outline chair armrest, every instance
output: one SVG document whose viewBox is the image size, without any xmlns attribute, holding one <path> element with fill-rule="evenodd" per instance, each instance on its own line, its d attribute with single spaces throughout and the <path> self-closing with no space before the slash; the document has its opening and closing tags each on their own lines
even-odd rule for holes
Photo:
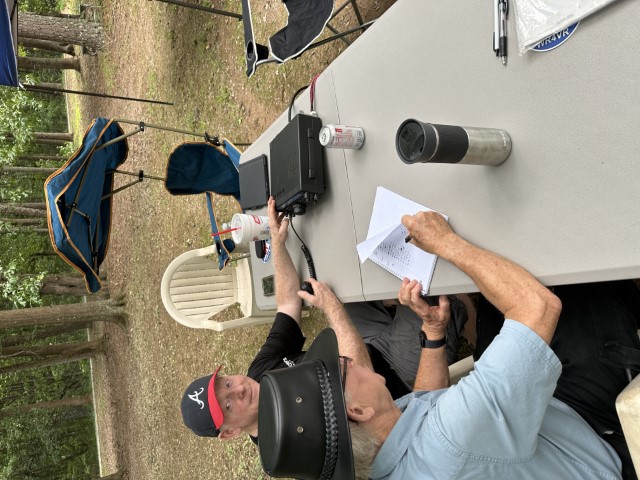
<svg viewBox="0 0 640 480">
<path fill-rule="evenodd" d="M 640 375 L 637 375 L 632 381 L 618 396 L 616 400 L 616 408 L 622 427 L 623 431 L 636 471 L 640 468 Z"/>
<path fill-rule="evenodd" d="M 206 247 L 185 252 L 174 259 L 168 266 L 163 275 L 161 283 L 161 299 L 166 310 L 171 317 L 178 322 L 186 326 L 193 328 L 204 328 L 198 318 L 192 318 L 191 322 L 187 319 L 176 309 L 171 300 L 170 287 L 172 279 L 177 269 L 181 267 L 184 263 L 192 258 L 216 254 L 215 244 Z M 206 314 L 202 318 L 207 319 Z"/>
<path fill-rule="evenodd" d="M 450 384 L 456 384 L 463 377 L 469 374 L 472 369 L 473 371 L 474 363 L 473 356 L 471 355 L 449 366 Z"/>
</svg>

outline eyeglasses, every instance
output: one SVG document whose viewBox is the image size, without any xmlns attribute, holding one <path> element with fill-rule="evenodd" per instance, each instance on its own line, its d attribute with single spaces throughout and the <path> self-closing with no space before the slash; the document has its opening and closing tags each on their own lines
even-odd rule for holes
<svg viewBox="0 0 640 480">
<path fill-rule="evenodd" d="M 345 391 L 346 381 L 346 376 L 347 372 L 348 364 L 353 361 L 350 357 L 344 356 L 339 356 L 341 369 L 342 387 L 343 392 Z"/>
</svg>

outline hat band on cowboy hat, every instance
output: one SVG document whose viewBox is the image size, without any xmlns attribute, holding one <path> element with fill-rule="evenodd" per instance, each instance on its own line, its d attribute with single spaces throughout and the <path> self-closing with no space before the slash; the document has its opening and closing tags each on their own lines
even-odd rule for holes
<svg viewBox="0 0 640 480">
<path fill-rule="evenodd" d="M 263 467 L 268 474 L 274 477 L 293 477 L 305 480 L 318 479 L 354 479 L 353 456 L 343 391 L 341 383 L 337 341 L 334 330 L 326 329 L 316 338 L 301 364 L 289 368 L 268 372 L 262 378 L 259 408 L 258 427 L 260 434 L 259 448 Z"/>
</svg>

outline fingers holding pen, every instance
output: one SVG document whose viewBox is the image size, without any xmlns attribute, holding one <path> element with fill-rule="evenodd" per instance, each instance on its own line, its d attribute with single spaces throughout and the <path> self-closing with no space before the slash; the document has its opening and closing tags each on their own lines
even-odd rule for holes
<svg viewBox="0 0 640 480">
<path fill-rule="evenodd" d="M 409 241 L 420 248 L 430 253 L 437 254 L 438 250 L 444 242 L 445 237 L 453 232 L 446 220 L 442 215 L 434 211 L 424 211 L 411 215 L 404 215 L 401 219 L 402 224 L 407 228 Z"/>
</svg>

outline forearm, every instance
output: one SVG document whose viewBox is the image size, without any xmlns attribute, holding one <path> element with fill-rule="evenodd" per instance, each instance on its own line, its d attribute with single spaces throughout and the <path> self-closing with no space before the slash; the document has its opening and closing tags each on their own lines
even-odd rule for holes
<svg viewBox="0 0 640 480">
<path fill-rule="evenodd" d="M 285 313 L 293 318 L 299 325 L 301 320 L 302 301 L 297 294 L 300 284 L 297 272 L 284 242 L 272 242 L 272 250 L 275 274 L 274 273 L 276 302 L 278 311 Z"/>
<path fill-rule="evenodd" d="M 446 345 L 435 349 L 431 349 L 423 348 L 414 384 L 413 391 L 434 390 L 450 387 L 450 382 L 449 373 L 446 355 Z"/>
<path fill-rule="evenodd" d="M 539 335 L 545 342 L 550 343 L 554 333 L 561 307 L 559 299 L 523 268 L 498 255 L 471 244 L 452 232 L 440 246 L 436 254 L 453 264 L 469 276 L 488 300 L 496 306 L 506 317 L 523 323 Z"/>
<path fill-rule="evenodd" d="M 329 325 L 335 332 L 337 337 L 340 355 L 346 356 L 352 358 L 355 363 L 373 370 L 373 368 L 367 348 L 360 334 L 355 327 L 343 306 L 340 302 L 336 302 L 336 304 L 332 305 L 325 310 L 325 314 Z"/>
</svg>

